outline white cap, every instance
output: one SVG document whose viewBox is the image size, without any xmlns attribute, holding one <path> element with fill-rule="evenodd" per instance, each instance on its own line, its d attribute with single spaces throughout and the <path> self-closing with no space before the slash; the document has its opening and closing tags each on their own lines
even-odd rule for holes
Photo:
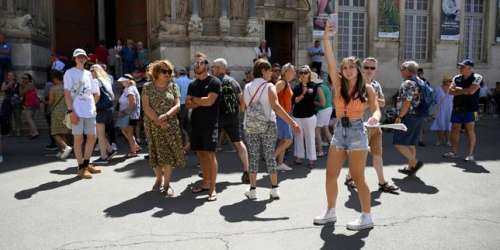
<svg viewBox="0 0 500 250">
<path fill-rule="evenodd" d="M 88 57 L 85 51 L 86 50 L 80 49 L 82 48 L 78 48 L 76 49 L 75 49 L 73 53 L 73 57 L 76 57 L 80 55 L 85 55 L 83 56 Z"/>
</svg>

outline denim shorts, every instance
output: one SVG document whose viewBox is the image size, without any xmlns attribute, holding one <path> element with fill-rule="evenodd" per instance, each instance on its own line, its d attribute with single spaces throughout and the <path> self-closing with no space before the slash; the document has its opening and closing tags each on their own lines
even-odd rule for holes
<svg viewBox="0 0 500 250">
<path fill-rule="evenodd" d="M 72 125 L 72 134 L 75 135 L 84 135 L 82 134 L 89 135 L 95 135 L 96 133 L 96 119 L 95 117 L 93 118 L 79 118 L 79 122 L 77 125 L 73 124 Z"/>
<path fill-rule="evenodd" d="M 277 128 L 278 133 L 277 134 L 277 139 L 283 140 L 286 139 L 293 139 L 293 135 L 291 127 L 283 120 L 281 118 L 277 116 L 276 118 Z"/>
<path fill-rule="evenodd" d="M 367 129 L 365 128 L 362 120 L 351 121 L 351 127 L 343 127 L 341 121 L 342 120 L 337 120 L 334 134 L 331 141 L 331 145 L 334 145 L 337 149 L 342 150 L 369 150 L 368 137 L 367 133 Z"/>
<path fill-rule="evenodd" d="M 407 115 L 403 117 L 401 122 L 406 125 L 408 131 L 395 130 L 393 134 L 393 144 L 398 145 L 412 146 L 417 144 L 419 135 L 424 121 L 424 117 L 421 117 L 413 115 Z"/>
</svg>

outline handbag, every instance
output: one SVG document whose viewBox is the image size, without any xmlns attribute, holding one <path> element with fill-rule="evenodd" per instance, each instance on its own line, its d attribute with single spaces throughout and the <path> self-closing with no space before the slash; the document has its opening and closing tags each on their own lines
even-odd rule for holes
<svg viewBox="0 0 500 250">
<path fill-rule="evenodd" d="M 101 83 L 100 92 L 101 90 L 101 95 L 98 102 L 96 104 L 96 110 L 99 111 L 106 110 L 113 107 L 114 103 L 113 102 L 110 94 L 104 86 L 101 80 L 98 81 Z"/>
<path fill-rule="evenodd" d="M 245 129 L 247 133 L 254 134 L 258 134 L 266 132 L 268 128 L 269 119 L 267 117 L 265 113 L 263 105 L 260 102 L 260 97 L 262 96 L 263 90 L 261 91 L 259 96 L 258 101 L 254 102 L 254 100 L 257 94 L 262 87 L 268 83 L 266 82 L 261 84 L 252 97 L 250 101 L 246 112 L 245 113 Z"/>
<path fill-rule="evenodd" d="M 67 113 L 64 118 L 63 121 L 63 123 L 68 129 L 72 129 L 71 114 L 72 113 Z M 78 90 L 77 95 L 74 96 L 80 95 L 79 94 L 79 93 L 81 90 L 82 84 L 83 86 L 83 81 L 82 81 L 84 73 L 82 76 L 76 89 Z"/>
</svg>

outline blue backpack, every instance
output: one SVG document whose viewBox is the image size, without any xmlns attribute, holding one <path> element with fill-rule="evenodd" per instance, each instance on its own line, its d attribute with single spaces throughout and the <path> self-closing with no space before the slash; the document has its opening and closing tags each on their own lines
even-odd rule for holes
<svg viewBox="0 0 500 250">
<path fill-rule="evenodd" d="M 430 114 L 430 110 L 435 101 L 434 96 L 434 91 L 430 85 L 426 83 L 422 80 L 418 78 L 411 79 L 416 82 L 419 89 L 420 99 L 420 104 L 414 109 L 417 115 L 423 117 L 428 117 Z"/>
</svg>

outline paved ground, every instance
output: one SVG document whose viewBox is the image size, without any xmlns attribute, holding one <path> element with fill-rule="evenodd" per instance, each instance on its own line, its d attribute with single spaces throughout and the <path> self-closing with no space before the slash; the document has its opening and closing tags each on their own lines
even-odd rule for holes
<svg viewBox="0 0 500 250">
<path fill-rule="evenodd" d="M 356 194 L 341 186 L 337 207 L 338 221 L 335 226 L 320 227 L 312 225 L 312 218 L 318 214 L 325 204 L 324 185 L 324 161 L 318 161 L 318 169 L 310 170 L 304 167 L 297 167 L 292 171 L 280 174 L 282 200 L 268 202 L 268 178 L 263 176 L 259 178 L 258 201 L 247 201 L 242 194 L 248 187 L 240 183 L 240 165 L 234 152 L 218 152 L 220 167 L 218 182 L 219 201 L 211 203 L 205 202 L 206 196 L 195 196 L 184 188 L 197 180 L 194 156 L 189 156 L 188 167 L 175 171 L 173 183 L 177 196 L 169 200 L 148 191 L 154 181 L 151 169 L 142 158 L 128 159 L 117 157 L 113 165 L 103 167 L 103 173 L 90 180 L 80 180 L 75 177 L 74 160 L 63 162 L 47 156 L 40 150 L 46 142 L 43 138 L 34 142 L 23 139 L 4 138 L 6 163 L 0 165 L 0 249 L 361 249 L 500 249 L 500 153 L 499 121 L 489 120 L 479 127 L 479 143 L 476 164 L 460 162 L 443 162 L 440 156 L 446 148 L 431 146 L 419 149 L 419 156 L 427 163 L 417 177 L 405 178 L 396 170 L 403 166 L 403 161 L 390 144 L 390 134 L 385 134 L 385 172 L 387 177 L 402 188 L 399 196 L 372 191 L 373 215 L 377 226 L 372 230 L 358 233 L 345 230 L 345 224 L 356 216 L 359 206 Z M 376 189 L 376 175 L 370 166 L 366 172 L 370 188 Z"/>
</svg>

